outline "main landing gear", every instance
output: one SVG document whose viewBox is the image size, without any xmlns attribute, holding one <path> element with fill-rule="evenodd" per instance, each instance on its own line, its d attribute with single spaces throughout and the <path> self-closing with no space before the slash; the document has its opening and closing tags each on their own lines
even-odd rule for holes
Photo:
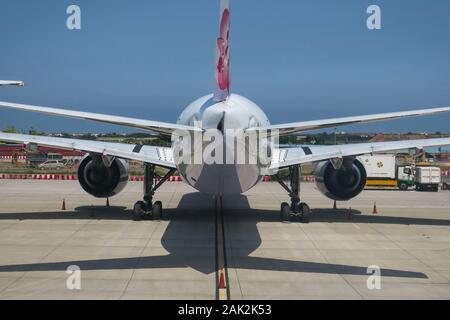
<svg viewBox="0 0 450 320">
<path fill-rule="evenodd" d="M 285 203 L 281 203 L 281 209 L 280 213 L 282 221 L 295 221 L 299 219 L 304 223 L 309 223 L 310 221 L 311 211 L 309 207 L 306 203 L 302 203 L 300 197 L 300 180 L 301 166 L 299 165 L 289 166 L 290 178 L 290 189 L 278 175 L 274 175 L 275 180 L 288 192 L 291 199 L 291 204 Z"/>
<path fill-rule="evenodd" d="M 159 200 L 153 203 L 153 197 L 157 189 L 159 189 L 162 185 L 165 182 L 171 177 L 176 170 L 172 169 L 158 182 L 156 178 L 158 177 L 155 173 L 155 165 L 149 164 L 145 164 L 144 183 L 144 196 L 143 201 L 139 201 L 134 205 L 133 214 L 133 221 L 139 221 L 143 219 L 157 220 L 162 218 L 162 204 Z"/>
</svg>

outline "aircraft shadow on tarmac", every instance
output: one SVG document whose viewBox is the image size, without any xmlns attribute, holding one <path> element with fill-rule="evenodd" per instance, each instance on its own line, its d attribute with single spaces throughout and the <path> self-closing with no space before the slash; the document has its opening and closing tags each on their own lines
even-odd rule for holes
<svg viewBox="0 0 450 320">
<path fill-rule="evenodd" d="M 65 271 L 69 265 L 77 265 L 83 270 L 110 270 L 133 269 L 172 268 L 192 268 L 205 274 L 210 274 L 216 272 L 215 257 L 215 229 L 214 200 L 210 197 L 197 193 L 185 194 L 176 209 L 165 209 L 164 214 L 164 219 L 170 221 L 161 239 L 161 244 L 168 254 L 161 256 L 147 256 L 122 258 L 25 264 L 0 266 L 0 272 L 55 271 Z M 227 249 L 229 267 L 240 269 L 262 270 L 350 275 L 367 275 L 367 266 L 357 266 L 253 257 L 249 255 L 261 246 L 262 241 L 257 228 L 257 222 L 278 222 L 280 217 L 278 211 L 251 209 L 246 196 L 241 195 L 224 198 L 224 215 L 226 236 L 239 230 L 232 230 L 240 226 L 245 226 L 245 238 L 241 245 L 231 250 Z M 123 207 L 96 207 L 89 206 L 78 208 L 72 212 L 6 213 L 0 215 L 0 220 L 11 219 L 25 220 L 54 219 L 87 219 L 112 220 L 131 219 L 131 212 Z M 446 220 L 398 217 L 366 216 L 357 211 L 353 210 L 353 221 L 347 220 L 348 210 L 314 209 L 312 222 L 368 223 L 403 224 L 449 226 L 450 221 Z M 424 273 L 399 270 L 383 269 L 382 274 L 386 277 L 417 278 L 428 278 Z M 227 240 L 228 246 L 231 242 Z"/>
</svg>

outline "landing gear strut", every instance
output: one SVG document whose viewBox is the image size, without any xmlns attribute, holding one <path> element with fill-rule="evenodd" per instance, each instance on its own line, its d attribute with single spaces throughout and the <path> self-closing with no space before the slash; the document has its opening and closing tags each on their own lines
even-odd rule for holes
<svg viewBox="0 0 450 320">
<path fill-rule="evenodd" d="M 156 178 L 158 178 L 155 172 L 155 165 L 151 164 L 145 164 L 144 183 L 144 196 L 143 201 L 139 201 L 134 205 L 133 214 L 133 221 L 139 221 L 144 218 L 148 218 L 152 220 L 157 220 L 162 218 L 162 204 L 159 200 L 153 203 L 153 197 L 157 189 L 159 189 L 162 185 L 165 182 L 171 177 L 176 170 L 172 169 L 158 182 Z"/>
<path fill-rule="evenodd" d="M 275 180 L 288 192 L 291 199 L 291 204 L 285 203 L 281 203 L 281 221 L 294 221 L 299 218 L 304 223 L 309 223 L 310 221 L 311 211 L 309 207 L 306 203 L 302 203 L 300 197 L 300 180 L 301 166 L 299 165 L 289 166 L 290 178 L 290 187 L 286 185 L 282 179 L 278 175 L 274 175 Z"/>
</svg>

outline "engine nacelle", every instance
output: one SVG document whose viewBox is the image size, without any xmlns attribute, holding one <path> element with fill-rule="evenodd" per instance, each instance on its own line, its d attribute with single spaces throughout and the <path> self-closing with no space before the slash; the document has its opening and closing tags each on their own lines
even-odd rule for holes
<svg viewBox="0 0 450 320">
<path fill-rule="evenodd" d="M 124 189 L 128 182 L 129 176 L 129 166 L 127 161 L 120 159 L 114 159 L 109 167 L 105 166 L 100 155 L 98 158 L 88 155 L 81 162 L 78 171 L 78 178 L 81 185 L 84 190 L 91 195 L 98 198 L 106 198 L 111 197 L 119 193 Z"/>
<path fill-rule="evenodd" d="M 340 169 L 336 169 L 330 161 L 326 161 L 318 163 L 315 170 L 315 177 L 316 185 L 321 192 L 330 199 L 338 201 L 347 201 L 359 195 L 363 190 L 367 181 L 367 174 L 366 170 L 361 162 L 355 159 L 345 159 L 343 164 Z"/>
</svg>

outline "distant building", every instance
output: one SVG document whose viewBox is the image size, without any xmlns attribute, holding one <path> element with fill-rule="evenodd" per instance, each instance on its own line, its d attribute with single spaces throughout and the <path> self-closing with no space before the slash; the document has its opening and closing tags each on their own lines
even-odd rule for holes
<svg viewBox="0 0 450 320">
<path fill-rule="evenodd" d="M 0 161 L 6 162 L 5 161 L 11 162 L 15 156 L 18 160 L 22 160 L 22 162 L 26 158 L 23 152 L 23 145 L 0 145 Z"/>
<path fill-rule="evenodd" d="M 0 145 L 0 161 L 6 162 L 10 162 L 16 158 L 19 162 L 23 162 L 38 163 L 43 162 L 47 160 L 49 155 L 53 157 L 56 155 L 60 155 L 63 160 L 75 162 L 80 160 L 84 157 L 85 153 L 78 151 L 64 150 L 55 148 L 43 147 L 39 146 L 35 151 L 26 150 L 22 144 L 18 145 Z"/>
</svg>

